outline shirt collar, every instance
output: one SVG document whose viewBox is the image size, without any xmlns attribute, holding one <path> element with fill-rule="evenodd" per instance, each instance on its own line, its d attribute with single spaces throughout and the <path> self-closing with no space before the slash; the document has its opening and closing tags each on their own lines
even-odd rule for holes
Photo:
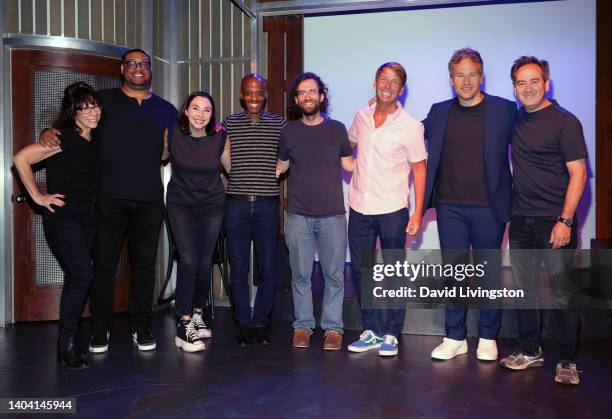
<svg viewBox="0 0 612 419">
<path fill-rule="evenodd" d="M 396 101 L 397 108 L 396 111 L 388 116 L 389 120 L 394 120 L 403 112 L 403 108 L 402 104 L 398 101 Z M 376 109 L 376 102 L 375 102 L 371 105 L 370 105 L 368 110 L 370 114 L 372 118 Z"/>
</svg>

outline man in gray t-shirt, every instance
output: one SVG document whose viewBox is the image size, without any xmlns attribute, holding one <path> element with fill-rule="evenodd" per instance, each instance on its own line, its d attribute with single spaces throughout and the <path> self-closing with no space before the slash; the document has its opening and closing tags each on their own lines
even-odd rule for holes
<svg viewBox="0 0 612 419">
<path fill-rule="evenodd" d="M 312 73 L 304 73 L 295 80 L 289 95 L 288 116 L 293 120 L 284 127 L 281 133 L 276 173 L 278 177 L 291 166 L 288 182 L 288 206 L 285 232 L 292 275 L 292 288 L 295 314 L 293 346 L 300 348 L 309 347 L 311 335 L 315 326 L 311 288 L 311 278 L 315 251 L 318 247 L 325 285 L 321 326 L 325 331 L 324 350 L 337 350 L 341 349 L 343 328 L 342 313 L 344 294 L 344 266 L 346 250 L 346 223 L 342 184 L 341 169 L 352 171 L 353 167 L 352 151 L 346 129 L 342 123 L 325 117 L 322 113 L 328 109 L 327 88 L 319 77 Z"/>
</svg>

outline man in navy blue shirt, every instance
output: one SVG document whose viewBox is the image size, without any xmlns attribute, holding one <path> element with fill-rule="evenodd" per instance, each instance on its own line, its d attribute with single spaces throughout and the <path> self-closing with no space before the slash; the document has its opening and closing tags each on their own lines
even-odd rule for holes
<svg viewBox="0 0 612 419">
<path fill-rule="evenodd" d="M 568 306 L 564 289 L 571 279 L 569 273 L 577 244 L 576 210 L 584 192 L 587 177 L 586 162 L 587 152 L 582 127 L 578 119 L 555 101 L 546 97 L 550 84 L 548 62 L 524 55 L 515 61 L 510 72 L 516 95 L 523 106 L 517 116 L 512 146 L 513 178 L 513 204 L 509 230 L 510 256 L 514 278 L 518 287 L 526 291 L 522 309 L 517 310 L 519 338 L 516 351 L 499 362 L 502 366 L 516 371 L 544 365 L 538 312 L 539 268 L 543 263 L 549 275 L 548 282 L 553 295 L 551 359 L 556 366 L 555 383 L 579 385 L 576 350 L 578 335 L 579 313 Z"/>
<path fill-rule="evenodd" d="M 311 282 L 314 256 L 317 249 L 325 282 L 325 286 L 321 322 L 321 328 L 325 330 L 324 350 L 337 350 L 341 349 L 343 328 L 342 311 L 344 295 L 344 270 L 347 240 L 341 169 L 352 171 L 353 165 L 352 151 L 345 126 L 340 122 L 324 116 L 328 106 L 327 87 L 316 74 L 307 72 L 297 77 L 289 93 L 288 116 L 294 119 L 285 126 L 281 133 L 277 166 L 277 177 L 291 166 L 288 181 L 288 204 L 285 230 L 292 275 L 292 287 L 295 316 L 293 346 L 299 348 L 308 348 L 315 324 L 312 301 Z"/>
<path fill-rule="evenodd" d="M 483 62 L 479 53 L 470 47 L 455 51 L 448 65 L 450 80 L 456 94 L 455 98 L 434 104 L 423 122 L 428 143 L 428 155 L 425 200 L 427 208 L 436 208 L 440 245 L 446 257 L 454 250 L 485 250 L 475 253 L 475 259 L 487 259 L 487 282 L 490 287 L 498 281 L 499 254 L 506 223 L 510 215 L 511 193 L 511 176 L 508 158 L 508 149 L 512 134 L 516 105 L 511 101 L 482 92 L 483 74 Z M 459 307 L 447 307 L 445 315 L 445 337 L 442 343 L 432 351 L 431 358 L 448 361 L 458 355 L 467 353 L 466 328 L 466 308 Z M 481 308 L 478 326 L 479 343 L 477 353 L 478 360 L 496 360 L 498 355 L 495 339 L 501 324 L 501 310 L 492 308 Z"/>
</svg>

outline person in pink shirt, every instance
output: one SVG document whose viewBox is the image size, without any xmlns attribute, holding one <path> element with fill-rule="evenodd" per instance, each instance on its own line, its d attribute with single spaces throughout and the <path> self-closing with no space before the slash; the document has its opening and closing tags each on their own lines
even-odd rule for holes
<svg viewBox="0 0 612 419">
<path fill-rule="evenodd" d="M 377 68 L 374 84 L 376 98 L 373 104 L 358 111 L 349 130 L 349 138 L 352 144 L 357 147 L 357 157 L 349 191 L 350 212 L 349 216 L 348 237 L 353 279 L 361 306 L 363 329 L 360 339 L 347 347 L 352 352 L 363 352 L 378 348 L 380 356 L 392 356 L 398 353 L 398 337 L 403 328 L 405 308 L 374 308 L 362 298 L 362 281 L 361 268 L 368 264 L 363 258 L 366 250 L 374 251 L 379 238 L 385 261 L 390 250 L 399 250 L 401 255 L 405 252 L 406 234 L 415 235 L 420 231 L 422 218 L 426 175 L 426 162 L 427 154 L 424 142 L 424 128 L 420 122 L 404 110 L 397 99 L 403 94 L 407 78 L 405 69 L 400 63 L 388 62 Z M 415 206 L 413 214 L 409 216 L 407 205 L 410 192 L 409 176 L 413 172 L 415 196 Z M 363 277 L 364 284 L 372 279 Z"/>
</svg>

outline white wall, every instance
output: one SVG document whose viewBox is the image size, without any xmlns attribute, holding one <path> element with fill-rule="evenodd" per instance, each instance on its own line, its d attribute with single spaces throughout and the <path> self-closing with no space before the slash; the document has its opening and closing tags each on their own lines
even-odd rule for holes
<svg viewBox="0 0 612 419">
<path fill-rule="evenodd" d="M 515 100 L 509 74 L 513 60 L 522 55 L 532 55 L 549 60 L 552 84 L 551 96 L 580 119 L 583 125 L 589 154 L 590 173 L 594 176 L 595 170 L 595 0 L 567 0 L 547 2 L 476 6 L 312 17 L 304 20 L 304 69 L 319 74 L 330 89 L 331 116 L 349 126 L 358 107 L 364 106 L 373 94 L 373 80 L 377 66 L 388 61 L 397 61 L 404 65 L 408 73 L 408 94 L 404 108 L 420 120 L 425 117 L 432 103 L 452 98 L 447 64 L 454 50 L 469 46 L 479 51 L 484 61 L 485 89 L 488 93 Z M 592 176 L 581 209 L 581 233 L 582 247 L 589 247 L 591 238 L 595 238 L 595 180 Z M 433 220 L 427 223 L 422 239 L 412 246 L 425 249 L 438 247 L 437 228 Z"/>
</svg>

